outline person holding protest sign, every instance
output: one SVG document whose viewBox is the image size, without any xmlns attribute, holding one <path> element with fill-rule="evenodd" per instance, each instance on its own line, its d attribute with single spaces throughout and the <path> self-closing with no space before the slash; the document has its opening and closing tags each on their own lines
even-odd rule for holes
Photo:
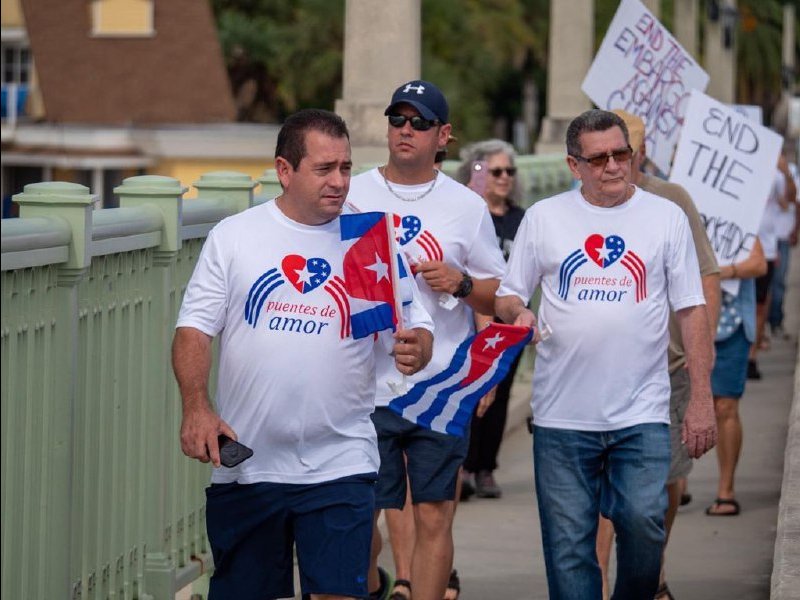
<svg viewBox="0 0 800 600">
<path fill-rule="evenodd" d="M 739 288 L 736 295 L 723 291 L 720 315 L 715 341 L 716 358 L 712 376 L 712 387 L 718 432 L 717 457 L 719 476 L 716 500 L 705 510 L 708 516 L 734 516 L 739 514 L 740 506 L 735 497 L 734 478 L 743 439 L 742 427 L 738 409 L 739 401 L 744 392 L 748 373 L 748 353 L 756 338 L 756 287 L 755 278 L 762 276 L 767 272 L 767 263 L 760 241 L 756 238 L 749 255 L 745 260 L 721 267 L 721 279 L 739 279 Z"/>
<path fill-rule="evenodd" d="M 681 437 L 691 458 L 699 457 L 715 445 L 716 431 L 709 378 L 712 350 L 707 313 L 689 222 L 680 207 L 630 184 L 632 151 L 625 122 L 609 111 L 590 110 L 573 119 L 567 130 L 567 164 L 582 187 L 538 202 L 528 209 L 512 249 L 507 272 L 497 293 L 496 312 L 506 323 L 533 327 L 537 319 L 526 306 L 537 286 L 543 293 L 537 322 L 550 333 L 537 347 L 532 399 L 534 472 L 550 598 L 601 598 L 602 580 L 595 545 L 599 513 L 610 518 L 617 533 L 617 573 L 614 598 L 651 599 L 657 591 L 665 537 L 664 518 L 667 507 L 666 483 L 670 466 L 668 344 L 669 307 L 675 311 L 686 350 L 691 394 Z"/>
<path fill-rule="evenodd" d="M 681 186 L 644 173 L 642 169 L 647 159 L 645 124 L 641 118 L 618 108 L 612 112 L 622 118 L 628 128 L 630 144 L 634 152 L 631 171 L 631 182 L 646 191 L 672 201 L 682 209 L 688 219 L 699 265 L 702 285 L 711 335 L 715 336 L 720 302 L 720 270 L 699 213 L 688 193 Z M 680 331 L 675 315 L 671 312 L 669 324 L 670 338 L 668 357 L 670 380 L 670 423 L 671 463 L 667 481 L 668 505 L 665 521 L 667 541 L 681 500 L 682 486 L 692 467 L 692 461 L 680 439 L 684 416 L 690 399 L 690 387 L 685 354 Z M 597 546 L 598 558 L 603 571 L 604 597 L 608 597 L 607 574 L 613 537 L 613 527 L 609 520 L 601 517 L 598 531 Z M 666 598 L 670 594 L 664 575 L 663 561 L 659 586 L 655 598 Z"/>
<path fill-rule="evenodd" d="M 208 597 L 245 599 L 293 597 L 293 546 L 296 550 L 303 593 L 314 598 L 361 598 L 366 596 L 375 484 L 379 463 L 376 435 L 370 416 L 374 409 L 375 365 L 389 350 L 370 335 L 350 335 L 352 322 L 345 310 L 351 298 L 325 283 L 346 279 L 347 254 L 343 242 L 340 216 L 350 182 L 351 160 L 348 130 L 343 120 L 332 112 L 310 109 L 290 115 L 278 134 L 275 165 L 283 191 L 276 199 L 221 221 L 209 234 L 186 289 L 173 341 L 173 366 L 183 402 L 181 448 L 187 456 L 215 466 L 207 496 L 207 530 L 215 565 Z M 431 354 L 433 325 L 413 284 L 408 287 L 413 298 L 402 328 L 389 337 L 394 369 L 409 376 L 424 367 Z M 242 464 L 220 460 L 221 434 L 252 447 L 252 454 Z M 212 338 L 221 338 L 215 412 L 207 388 L 212 359 Z M 306 372 L 298 376 L 298 365 L 308 365 Z"/>
<path fill-rule="evenodd" d="M 399 241 L 416 275 L 425 306 L 436 325 L 437 336 L 431 361 L 423 371 L 408 378 L 409 386 L 430 378 L 447 368 L 460 343 L 474 331 L 473 311 L 492 314 L 494 294 L 504 269 L 503 257 L 496 243 L 489 213 L 481 197 L 433 168 L 437 151 L 446 145 L 451 129 L 448 104 L 442 92 L 431 82 L 414 80 L 397 87 L 387 108 L 389 160 L 386 165 L 354 177 L 347 200 L 359 210 L 389 211 L 397 216 Z M 400 417 L 387 406 L 392 399 L 403 392 L 388 384 L 396 381 L 395 372 L 379 368 L 374 419 L 382 457 L 376 494 L 376 521 L 380 509 L 403 509 L 406 497 L 406 476 L 410 484 L 414 512 L 416 536 L 411 568 L 410 591 L 415 600 L 441 600 L 445 595 L 453 559 L 452 524 L 458 473 L 467 451 L 467 439 L 427 429 Z M 381 547 L 380 533 L 375 526 L 369 589 L 374 597 L 385 597 L 376 561 Z"/>
</svg>

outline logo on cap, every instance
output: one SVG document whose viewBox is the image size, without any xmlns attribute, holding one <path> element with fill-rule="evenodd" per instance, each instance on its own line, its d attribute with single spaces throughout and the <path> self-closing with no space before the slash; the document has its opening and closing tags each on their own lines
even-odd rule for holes
<svg viewBox="0 0 800 600">
<path fill-rule="evenodd" d="M 424 93 L 425 87 L 425 86 L 420 84 L 420 85 L 415 86 L 410 83 L 404 87 L 403 92 L 404 93 L 408 93 L 412 90 L 415 90 L 418 95 L 422 95 Z"/>
</svg>

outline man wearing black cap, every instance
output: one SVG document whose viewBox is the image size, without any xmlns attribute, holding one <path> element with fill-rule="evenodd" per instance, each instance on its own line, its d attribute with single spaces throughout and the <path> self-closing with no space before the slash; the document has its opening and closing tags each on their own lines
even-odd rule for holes
<svg viewBox="0 0 800 600">
<path fill-rule="evenodd" d="M 484 201 L 477 194 L 433 168 L 437 150 L 446 146 L 451 130 L 448 105 L 443 93 L 429 81 L 414 80 L 397 87 L 387 108 L 389 163 L 353 178 L 348 200 L 358 211 L 385 211 L 395 214 L 396 234 L 417 278 L 424 305 L 433 318 L 436 329 L 433 357 L 427 368 L 406 380 L 407 387 L 435 376 L 447 367 L 458 345 L 474 331 L 473 310 L 493 315 L 493 297 L 504 270 L 504 260 L 496 243 L 492 221 Z M 381 465 L 376 493 L 376 509 L 403 509 L 407 476 L 410 484 L 416 527 L 416 539 L 411 567 L 414 600 L 441 600 L 445 593 L 453 557 L 452 524 L 457 476 L 468 449 L 467 439 L 431 431 L 404 419 L 386 407 L 396 394 L 399 377 L 388 356 L 377 365 L 376 411 L 373 416 L 379 440 Z M 375 562 L 380 549 L 379 532 L 374 528 L 371 591 L 379 587 Z"/>
</svg>

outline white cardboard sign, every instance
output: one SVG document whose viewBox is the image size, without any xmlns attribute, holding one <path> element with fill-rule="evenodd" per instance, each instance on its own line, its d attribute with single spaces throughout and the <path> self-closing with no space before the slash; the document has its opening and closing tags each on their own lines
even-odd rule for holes
<svg viewBox="0 0 800 600">
<path fill-rule="evenodd" d="M 735 109 L 695 90 L 691 94 L 686 118 L 677 148 L 670 180 L 683 186 L 690 194 L 700 213 L 720 265 L 728 265 L 745 259 L 752 249 L 772 185 L 783 140 L 781 136 L 755 122 Z M 738 279 L 725 284 L 725 289 L 735 294 L 738 289 Z"/>
<path fill-rule="evenodd" d="M 693 89 L 705 90 L 710 77 L 639 0 L 622 0 L 596 56 L 582 84 L 582 89 L 597 106 L 606 110 L 621 109 L 642 117 L 646 125 L 647 155 L 663 173 L 668 173 L 672 154 L 685 116 L 689 92 Z"/>
</svg>

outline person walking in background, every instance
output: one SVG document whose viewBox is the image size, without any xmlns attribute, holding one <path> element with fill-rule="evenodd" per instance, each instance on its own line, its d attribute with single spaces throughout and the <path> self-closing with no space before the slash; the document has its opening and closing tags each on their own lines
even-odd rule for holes
<svg viewBox="0 0 800 600">
<path fill-rule="evenodd" d="M 739 514 L 740 506 L 736 498 L 734 482 L 736 468 L 741 451 L 743 439 L 742 425 L 739 414 L 739 402 L 744 392 L 748 373 L 748 352 L 756 339 L 756 278 L 763 276 L 767 271 L 767 263 L 760 241 L 756 239 L 750 254 L 745 260 L 721 267 L 721 279 L 739 279 L 738 293 L 734 295 L 723 291 L 719 322 L 715 342 L 716 357 L 712 377 L 712 387 L 718 434 L 718 442 L 716 450 L 719 473 L 717 496 L 713 503 L 705 510 L 708 516 L 734 516 Z"/>
<path fill-rule="evenodd" d="M 396 89 L 386 110 L 389 163 L 353 178 L 348 201 L 359 211 L 377 210 L 394 213 L 399 241 L 419 284 L 424 305 L 436 325 L 436 339 L 430 364 L 420 372 L 408 378 L 408 386 L 436 375 L 448 366 L 458 345 L 474 331 L 473 311 L 492 314 L 495 292 L 504 269 L 503 257 L 496 243 L 489 213 L 481 197 L 434 168 L 437 151 L 446 145 L 451 129 L 448 104 L 442 92 L 431 82 L 414 79 Z M 432 431 L 406 420 L 387 407 L 391 399 L 398 395 L 389 384 L 398 380 L 388 358 L 378 368 L 374 422 L 378 434 L 381 462 L 376 493 L 376 523 L 380 509 L 402 509 L 406 500 L 406 480 L 410 482 L 415 522 L 415 543 L 411 567 L 410 592 L 415 600 L 442 600 L 451 574 L 453 555 L 452 525 L 458 473 L 467 451 L 467 439 Z M 385 579 L 376 567 L 381 545 L 380 531 L 375 527 L 369 587 L 373 597 L 383 597 Z"/>
<path fill-rule="evenodd" d="M 582 187 L 539 201 L 527 210 L 512 249 L 507 272 L 497 293 L 496 314 L 507 323 L 535 328 L 538 320 L 526 306 L 538 286 L 542 294 L 538 323 L 551 334 L 537 345 L 532 397 L 534 474 L 550 598 L 593 599 L 602 597 L 602 579 L 595 546 L 599 513 L 611 519 L 617 535 L 617 573 L 614 598 L 644 600 L 656 594 L 665 538 L 664 517 L 667 507 L 666 484 L 670 465 L 669 406 L 670 391 L 667 361 L 669 308 L 676 313 L 686 351 L 691 391 L 681 436 L 690 457 L 699 457 L 715 445 L 716 431 L 710 385 L 712 347 L 700 276 L 688 221 L 679 206 L 630 184 L 632 151 L 625 122 L 610 111 L 589 110 L 576 117 L 566 130 L 567 164 Z"/>
<path fill-rule="evenodd" d="M 356 340 L 347 331 L 339 299 L 323 283 L 336 275 L 342 278 L 344 251 L 338 219 L 349 188 L 351 165 L 349 135 L 343 119 L 327 111 L 309 109 L 290 115 L 279 132 L 275 156 L 276 169 L 283 191 L 276 199 L 220 221 L 209 234 L 185 293 L 173 342 L 173 367 L 184 405 L 180 442 L 185 455 L 216 466 L 207 491 L 207 530 L 215 567 L 208 596 L 213 600 L 293 597 L 293 546 L 296 550 L 302 593 L 313 598 L 363 598 L 366 594 L 374 502 L 374 485 L 379 465 L 376 431 L 370 417 L 374 409 L 376 360 L 389 352 L 370 335 Z M 431 355 L 433 325 L 412 284 L 414 299 L 405 317 L 406 328 L 394 333 L 393 369 L 409 376 L 424 367 Z M 218 437 L 223 434 L 252 448 L 252 457 L 233 468 L 221 467 Z M 212 338 L 220 336 L 219 374 L 214 410 L 207 387 L 212 360 Z M 314 376 L 298 376 L 298 365 L 313 365 Z"/>
<path fill-rule="evenodd" d="M 775 338 L 779 337 L 788 338 L 788 333 L 783 329 L 784 311 L 784 302 L 790 257 L 790 249 L 797 244 L 800 227 L 800 212 L 797 207 L 800 200 L 800 176 L 796 164 L 789 159 L 792 145 L 786 144 L 779 163 L 779 169 L 784 176 L 785 186 L 784 202 L 781 206 L 782 210 L 778 214 L 776 226 L 776 230 L 778 253 L 778 260 L 773 278 L 768 316 L 771 337 Z"/>
<path fill-rule="evenodd" d="M 489 209 L 498 243 L 507 261 L 514 238 L 525 212 L 519 205 L 521 198 L 521 188 L 515 164 L 516 153 L 512 145 L 496 138 L 472 144 L 461 152 L 462 161 L 455 178 L 483 197 Z M 489 394 L 487 398 L 479 404 L 471 425 L 469 449 L 464 465 L 461 498 L 475 493 L 479 498 L 500 498 L 503 492 L 493 476 L 497 466 L 497 459 L 505 427 L 511 389 L 522 354 L 518 354 L 506 376 Z M 492 321 L 492 316 L 476 314 L 476 325 L 480 330 Z"/>
<path fill-rule="evenodd" d="M 758 380 L 763 377 L 758 365 L 758 353 L 769 348 L 769 342 L 766 327 L 772 292 L 772 284 L 776 270 L 779 266 L 779 231 L 783 214 L 794 201 L 796 190 L 784 156 L 780 156 L 773 178 L 773 183 L 767 201 L 759 228 L 758 235 L 767 263 L 767 272 L 756 278 L 756 319 L 755 342 L 750 346 L 747 375 L 748 379 Z"/>
<path fill-rule="evenodd" d="M 643 172 L 647 157 L 644 122 L 641 118 L 618 108 L 612 112 L 624 121 L 628 129 L 630 144 L 634 152 L 631 170 L 631 182 L 643 190 L 669 200 L 680 207 L 688 219 L 699 265 L 710 334 L 713 338 L 716 332 L 720 301 L 720 270 L 700 215 L 691 198 L 684 188 Z M 681 441 L 681 435 L 684 417 L 690 398 L 690 385 L 683 342 L 675 314 L 671 312 L 669 322 L 670 339 L 668 353 L 668 368 L 670 376 L 670 432 L 671 462 L 667 481 L 668 505 L 665 521 L 667 543 L 681 500 L 683 489 L 682 485 L 692 468 L 692 461 Z M 608 569 L 613 538 L 613 528 L 610 520 L 600 517 L 597 545 L 598 557 L 603 574 L 604 598 L 608 597 Z M 663 560 L 659 585 L 655 598 L 669 598 L 671 593 L 666 581 Z"/>
</svg>

